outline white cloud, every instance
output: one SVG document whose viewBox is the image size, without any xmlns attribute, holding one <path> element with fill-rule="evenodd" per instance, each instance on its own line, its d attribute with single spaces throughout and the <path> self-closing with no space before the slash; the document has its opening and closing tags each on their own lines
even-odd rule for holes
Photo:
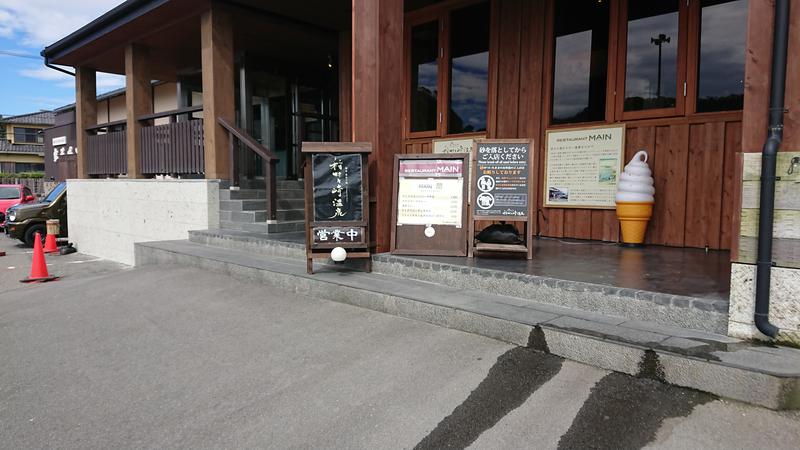
<svg viewBox="0 0 800 450">
<path fill-rule="evenodd" d="M 83 0 L 75 1 L 53 0 L 0 0 L 0 36 L 8 38 L 16 38 L 19 45 L 40 49 L 57 41 L 121 3 L 119 0 Z"/>
<path fill-rule="evenodd" d="M 74 77 L 46 67 L 30 67 L 19 71 L 19 75 L 25 77 L 54 82 L 57 86 L 67 88 L 74 88 L 75 84 Z M 125 85 L 125 77 L 120 75 L 98 72 L 96 78 L 97 89 L 99 93 L 106 92 L 126 86 Z"/>
</svg>

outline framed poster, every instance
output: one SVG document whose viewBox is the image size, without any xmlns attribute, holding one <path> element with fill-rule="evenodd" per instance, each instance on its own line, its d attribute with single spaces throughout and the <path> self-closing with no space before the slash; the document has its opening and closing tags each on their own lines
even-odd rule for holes
<svg viewBox="0 0 800 450">
<path fill-rule="evenodd" d="M 546 134 L 544 195 L 543 206 L 554 208 L 573 208 L 614 209 L 618 177 L 622 170 L 624 162 L 625 136 L 625 124 L 548 130 Z"/>
<path fill-rule="evenodd" d="M 481 139 L 485 139 L 487 135 L 477 135 L 472 137 L 462 138 L 440 138 L 432 140 L 433 153 L 444 153 L 448 154 L 453 153 L 465 153 L 470 154 L 475 141 Z M 473 164 L 471 158 L 469 158 L 469 167 L 466 176 L 466 180 L 470 180 L 473 168 Z M 471 185 L 467 182 L 467 202 L 471 202 Z"/>
<path fill-rule="evenodd" d="M 525 253 L 528 259 L 532 258 L 532 243 L 536 221 L 534 197 L 537 174 L 535 163 L 535 149 L 533 141 L 528 139 L 483 139 L 475 141 L 472 152 L 473 170 L 471 174 L 471 215 L 469 235 L 468 256 L 472 257 L 476 251 L 488 251 Z M 525 245 L 488 244 L 475 242 L 475 221 L 523 222 L 525 229 Z"/>
<path fill-rule="evenodd" d="M 313 274 L 313 259 L 329 259 L 332 248 L 341 247 L 347 250 L 347 258 L 365 258 L 367 270 L 371 270 L 371 257 L 369 237 L 369 221 L 368 182 L 368 157 L 371 152 L 371 143 L 336 143 L 302 142 L 302 153 L 306 156 L 305 171 L 305 204 L 307 272 Z"/>
<path fill-rule="evenodd" d="M 468 153 L 451 153 L 449 154 L 413 154 L 395 155 L 392 213 L 392 222 L 391 251 L 395 254 L 425 255 L 466 256 L 466 229 L 467 215 L 466 200 Z"/>
</svg>

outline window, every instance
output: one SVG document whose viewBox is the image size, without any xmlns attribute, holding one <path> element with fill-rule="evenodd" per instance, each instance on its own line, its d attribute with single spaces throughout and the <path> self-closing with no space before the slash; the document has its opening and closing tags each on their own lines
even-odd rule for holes
<svg viewBox="0 0 800 450">
<path fill-rule="evenodd" d="M 445 5 L 434 5 L 432 9 L 411 20 L 407 35 L 410 51 L 407 84 L 409 90 L 408 109 L 408 132 L 414 137 L 481 132 L 486 130 L 487 124 L 490 20 L 491 10 L 490 2 L 484 1 L 450 9 Z"/>
<path fill-rule="evenodd" d="M 627 49 L 625 69 L 624 111 L 633 111 L 676 107 L 678 74 L 679 43 L 679 20 L 680 0 L 650 0 L 646 2 L 633 0 L 628 2 Z"/>
<path fill-rule="evenodd" d="M 436 130 L 437 126 L 438 82 L 438 57 L 439 53 L 438 34 L 439 22 L 429 22 L 424 24 L 413 27 L 411 33 L 411 132 Z"/>
<path fill-rule="evenodd" d="M 706 112 L 742 109 L 743 105 L 745 58 L 747 20 L 748 0 L 703 0 L 701 4 L 700 47 L 699 54 L 697 99 L 696 112 Z M 732 33 L 731 30 L 740 30 Z"/>
<path fill-rule="evenodd" d="M 605 112 L 609 27 L 609 9 L 608 2 L 597 2 L 597 0 L 582 0 L 570 2 L 559 1 L 555 3 L 553 85 L 553 93 L 551 109 L 551 123 L 558 124 L 597 121 L 605 120 Z M 586 11 L 581 14 L 575 14 L 575 10 Z"/>
<path fill-rule="evenodd" d="M 14 142 L 18 144 L 28 143 L 41 144 L 43 143 L 43 136 L 39 133 L 40 129 L 34 128 L 14 127 Z"/>
<path fill-rule="evenodd" d="M 0 187 L 0 200 L 19 199 L 21 195 L 18 187 Z"/>
<path fill-rule="evenodd" d="M 15 173 L 33 172 L 44 171 L 44 164 L 38 163 L 15 163 Z"/>
<path fill-rule="evenodd" d="M 450 66 L 448 122 L 448 134 L 485 131 L 487 119 L 487 101 L 489 58 L 489 22 L 490 8 L 489 3 L 480 3 L 452 12 L 450 24 L 450 49 L 449 56 Z"/>
</svg>

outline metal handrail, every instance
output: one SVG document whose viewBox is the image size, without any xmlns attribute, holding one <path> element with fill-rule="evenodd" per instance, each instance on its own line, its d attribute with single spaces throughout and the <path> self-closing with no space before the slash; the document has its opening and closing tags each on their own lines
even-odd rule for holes
<svg viewBox="0 0 800 450">
<path fill-rule="evenodd" d="M 238 160 L 235 149 L 236 149 L 235 141 L 237 140 L 245 145 L 244 146 L 262 158 L 264 174 L 266 178 L 265 182 L 267 201 L 267 220 L 272 221 L 276 220 L 277 214 L 277 200 L 276 196 L 277 190 L 276 176 L 277 170 L 277 163 L 280 161 L 270 149 L 257 141 L 245 132 L 223 118 L 217 118 L 217 122 L 228 133 L 230 166 L 230 179 L 232 188 L 238 188 L 240 182 L 239 175 Z"/>
</svg>

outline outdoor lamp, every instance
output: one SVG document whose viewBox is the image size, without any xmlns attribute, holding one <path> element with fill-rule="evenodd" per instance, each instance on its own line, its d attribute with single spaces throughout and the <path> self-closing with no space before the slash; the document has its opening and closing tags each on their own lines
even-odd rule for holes
<svg viewBox="0 0 800 450">
<path fill-rule="evenodd" d="M 341 247 L 335 247 L 331 252 L 331 259 L 335 262 L 342 262 L 346 259 L 347 255 L 347 253 L 345 249 Z"/>
</svg>

